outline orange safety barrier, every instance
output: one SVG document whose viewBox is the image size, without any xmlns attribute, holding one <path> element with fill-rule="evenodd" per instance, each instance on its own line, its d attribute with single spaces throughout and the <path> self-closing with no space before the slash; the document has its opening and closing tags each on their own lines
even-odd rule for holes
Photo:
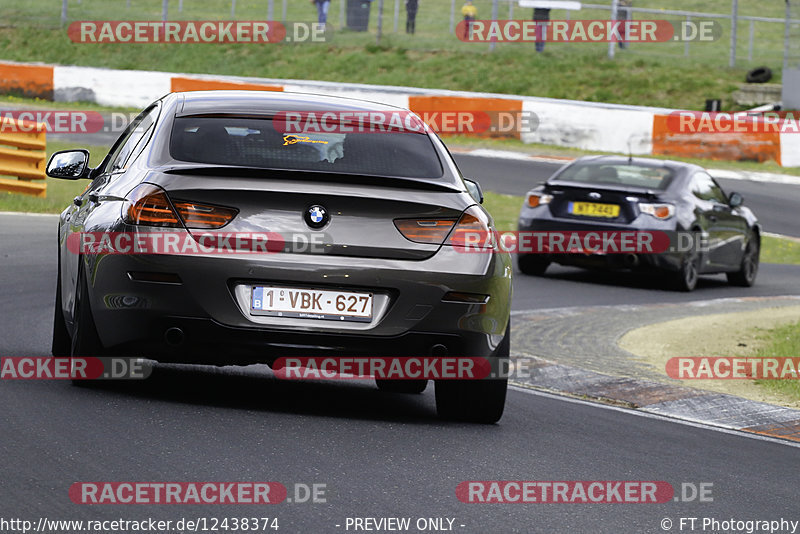
<svg viewBox="0 0 800 534">
<path fill-rule="evenodd" d="M 737 161 L 756 161 L 760 162 L 772 160 L 780 163 L 781 145 L 780 134 L 776 132 L 756 132 L 730 133 L 726 132 L 700 133 L 682 133 L 676 131 L 669 115 L 655 115 L 653 125 L 653 154 L 658 155 L 688 157 L 720 160 Z"/>
<path fill-rule="evenodd" d="M 194 78 L 173 76 L 171 79 L 171 92 L 195 91 L 212 90 L 243 90 L 266 91 L 283 91 L 283 87 L 260 84 L 230 81 L 202 79 Z"/>
<path fill-rule="evenodd" d="M 41 197 L 46 197 L 45 167 L 46 163 L 46 129 L 44 124 L 34 124 L 27 121 L 20 121 L 16 119 L 4 118 L 0 122 L 0 175 L 17 178 L 10 178 L 0 177 L 0 191 L 4 191 Z"/>
<path fill-rule="evenodd" d="M 424 115 L 445 112 L 475 113 L 477 116 L 486 114 L 492 121 L 499 113 L 518 114 L 522 112 L 522 100 L 494 98 L 449 96 L 409 96 L 409 109 L 425 119 Z M 495 131 L 490 130 L 471 132 L 454 132 L 455 135 L 465 135 L 483 137 L 507 137 L 520 139 L 522 131 L 518 128 L 505 131 Z M 448 135 L 447 131 L 439 133 L 443 135 Z"/>
<path fill-rule="evenodd" d="M 54 83 L 53 78 L 54 66 L 7 63 L 0 62 L 0 94 L 14 94 L 31 98 L 41 98 L 47 100 L 53 100 Z"/>
</svg>

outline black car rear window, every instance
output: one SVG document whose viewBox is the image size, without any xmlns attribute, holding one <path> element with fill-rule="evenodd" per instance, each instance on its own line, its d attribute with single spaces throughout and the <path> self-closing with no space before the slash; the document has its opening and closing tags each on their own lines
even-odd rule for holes
<svg viewBox="0 0 800 534">
<path fill-rule="evenodd" d="M 615 164 L 596 162 L 576 164 L 567 168 L 553 180 L 560 182 L 570 182 L 603 185 L 620 185 L 645 189 L 664 190 L 669 186 L 673 176 L 673 172 L 666 168 L 623 163 Z"/>
<path fill-rule="evenodd" d="M 415 178 L 435 179 L 443 176 L 443 169 L 435 148 L 426 134 L 413 132 L 384 132 L 284 134 L 274 128 L 272 118 L 215 117 L 183 117 L 175 119 L 170 142 L 170 155 L 178 161 L 275 169 L 300 170 Z"/>
</svg>

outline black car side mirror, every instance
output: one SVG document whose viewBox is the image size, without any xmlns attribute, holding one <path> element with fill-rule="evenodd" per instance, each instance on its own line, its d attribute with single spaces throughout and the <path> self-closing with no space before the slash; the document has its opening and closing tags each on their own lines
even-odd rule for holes
<svg viewBox="0 0 800 534">
<path fill-rule="evenodd" d="M 75 180 L 83 178 L 88 178 L 90 169 L 88 165 L 89 161 L 89 152 L 84 149 L 79 149 L 75 150 L 67 150 L 55 152 L 51 157 L 46 167 L 46 175 L 50 177 L 62 179 Z"/>
<path fill-rule="evenodd" d="M 736 192 L 732 192 L 729 196 L 729 200 L 728 202 L 731 207 L 734 208 L 738 207 L 742 205 L 744 201 L 744 199 L 742 195 Z"/>
<path fill-rule="evenodd" d="M 471 196 L 480 204 L 482 204 L 484 200 L 482 190 L 478 182 L 470 179 L 465 178 L 464 180 L 468 190 Z"/>
</svg>

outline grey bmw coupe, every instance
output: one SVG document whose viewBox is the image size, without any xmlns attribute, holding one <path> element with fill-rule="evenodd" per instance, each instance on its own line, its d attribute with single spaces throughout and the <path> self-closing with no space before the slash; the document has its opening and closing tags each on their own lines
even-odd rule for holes
<svg viewBox="0 0 800 534">
<path fill-rule="evenodd" d="M 124 131 L 99 166 L 90 169 L 87 150 L 55 152 L 46 169 L 50 177 L 89 181 L 87 188 L 61 213 L 58 228 L 58 276 L 52 349 L 55 356 L 129 355 L 169 362 L 226 365 L 273 363 L 288 356 L 477 358 L 496 363 L 508 358 L 512 267 L 509 254 L 495 248 L 487 253 L 464 253 L 455 237 L 460 231 L 493 232 L 493 221 L 483 207 L 480 186 L 462 176 L 442 141 L 407 110 L 364 101 L 305 94 L 235 91 L 171 93 L 146 108 Z M 495 378 L 436 380 L 436 406 L 441 417 L 490 423 L 501 419 L 508 381 L 499 372 Z M 379 388 L 397 392 L 422 392 L 428 379 L 377 380 Z"/>
</svg>

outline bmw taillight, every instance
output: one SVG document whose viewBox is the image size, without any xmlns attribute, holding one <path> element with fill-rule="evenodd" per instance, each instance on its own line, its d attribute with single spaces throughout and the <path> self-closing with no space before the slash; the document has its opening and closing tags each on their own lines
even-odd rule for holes
<svg viewBox="0 0 800 534">
<path fill-rule="evenodd" d="M 434 244 L 441 245 L 457 221 L 454 219 L 398 219 L 394 221 L 396 227 L 406 239 L 417 243 Z"/>
<path fill-rule="evenodd" d="M 181 223 L 164 190 L 152 184 L 140 184 L 129 193 L 123 206 L 123 218 L 125 222 L 130 224 L 163 227 L 181 227 Z"/>
<path fill-rule="evenodd" d="M 476 206 L 469 208 L 464 212 L 454 228 L 445 244 L 464 247 L 471 247 L 490 248 L 495 245 L 492 238 L 491 225 L 490 220 L 483 210 Z"/>
<path fill-rule="evenodd" d="M 199 229 L 217 229 L 222 227 L 229 223 L 236 215 L 238 211 L 232 208 L 175 200 L 173 204 L 178 213 L 188 228 Z"/>
<path fill-rule="evenodd" d="M 140 184 L 128 194 L 122 209 L 122 215 L 125 222 L 136 225 L 163 227 L 180 227 L 185 226 L 191 229 L 218 229 L 229 223 L 236 215 L 238 211 L 232 208 L 182 201 L 171 201 L 164 190 L 152 184 Z"/>
</svg>

